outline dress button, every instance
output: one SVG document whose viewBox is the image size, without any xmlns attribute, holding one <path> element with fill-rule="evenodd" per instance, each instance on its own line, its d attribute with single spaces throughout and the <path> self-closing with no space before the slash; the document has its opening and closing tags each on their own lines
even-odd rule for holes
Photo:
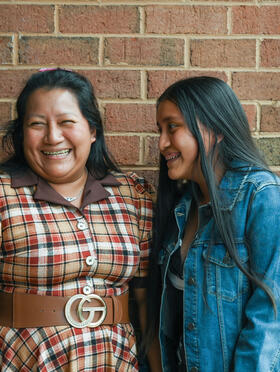
<svg viewBox="0 0 280 372">
<path fill-rule="evenodd" d="M 188 283 L 187 281 L 188 285 L 195 285 L 196 283 L 194 278 L 193 277 L 189 277 L 188 279 Z"/>
<path fill-rule="evenodd" d="M 85 230 L 87 228 L 87 224 L 85 222 L 81 221 L 80 220 L 77 224 L 77 228 L 80 230 Z"/>
<path fill-rule="evenodd" d="M 190 331 L 195 329 L 195 324 L 193 323 L 189 323 L 187 327 L 189 329 L 187 330 L 191 330 Z"/>
<path fill-rule="evenodd" d="M 92 288 L 89 286 L 85 286 L 83 289 L 83 293 L 86 295 L 88 295 L 92 293 Z"/>
<path fill-rule="evenodd" d="M 192 367 L 190 370 L 190 372 L 198 372 L 199 371 L 197 367 Z"/>
<path fill-rule="evenodd" d="M 94 256 L 88 256 L 86 259 L 86 264 L 90 266 L 91 266 L 96 263 L 96 260 Z"/>
</svg>

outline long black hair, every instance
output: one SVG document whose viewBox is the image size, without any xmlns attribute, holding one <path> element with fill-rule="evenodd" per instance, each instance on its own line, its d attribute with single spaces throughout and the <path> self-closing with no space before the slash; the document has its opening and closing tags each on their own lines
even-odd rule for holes
<svg viewBox="0 0 280 372">
<path fill-rule="evenodd" d="M 218 153 L 218 161 L 224 166 L 225 170 L 236 170 L 232 165 L 234 160 L 253 167 L 260 170 L 269 170 L 264 158 L 258 149 L 251 135 L 249 125 L 244 110 L 232 89 L 222 80 L 212 77 L 203 76 L 190 78 L 178 81 L 167 88 L 157 101 L 157 105 L 167 100 L 175 104 L 182 114 L 185 122 L 197 141 L 202 172 L 208 188 L 214 221 L 218 231 L 229 255 L 235 262 L 238 268 L 248 277 L 250 281 L 259 286 L 266 292 L 276 310 L 274 298 L 271 291 L 256 274 L 242 265 L 238 256 L 234 240 L 234 225 L 230 213 L 222 208 L 222 202 L 219 197 L 218 184 L 215 173 L 215 167 L 214 154 Z M 168 170 L 166 160 L 161 155 L 158 188 L 152 247 L 150 258 L 150 263 L 148 293 L 148 310 L 147 345 L 152 339 L 157 327 L 159 315 L 161 286 L 158 260 L 163 241 L 171 219 L 174 214 L 174 208 L 185 189 L 177 181 L 171 180 L 168 176 Z M 213 147 L 207 155 L 199 127 L 200 122 L 216 139 Z M 189 181 L 194 191 L 194 195 L 199 196 L 198 186 Z M 218 142 L 218 135 L 222 140 Z"/>
<path fill-rule="evenodd" d="M 88 169 L 96 178 L 101 179 L 110 171 L 119 171 L 119 169 L 111 155 L 110 155 L 105 143 L 102 120 L 92 84 L 85 76 L 73 71 L 58 68 L 38 72 L 32 75 L 21 92 L 16 103 L 17 119 L 9 121 L 7 133 L 3 138 L 3 149 L 11 157 L 1 164 L 1 169 L 9 173 L 24 169 L 28 167 L 23 150 L 23 123 L 26 111 L 27 103 L 30 96 L 35 90 L 43 88 L 47 90 L 58 89 L 65 89 L 71 92 L 76 98 L 81 112 L 88 122 L 91 130 L 96 129 L 96 141 L 92 143 L 89 156 L 86 165 Z"/>
</svg>

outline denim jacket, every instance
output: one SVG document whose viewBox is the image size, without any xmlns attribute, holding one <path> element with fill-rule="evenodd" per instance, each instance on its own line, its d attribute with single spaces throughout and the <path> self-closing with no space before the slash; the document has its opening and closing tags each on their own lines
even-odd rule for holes
<svg viewBox="0 0 280 372">
<path fill-rule="evenodd" d="M 183 320 L 183 341 L 188 372 L 280 372 L 280 178 L 265 171 L 257 171 L 247 167 L 245 171 L 227 171 L 220 184 L 220 190 L 223 202 L 223 208 L 231 213 L 234 223 L 234 237 L 240 262 L 246 267 L 251 267 L 269 287 L 274 296 L 277 310 L 275 314 L 271 301 L 263 290 L 250 282 L 228 255 L 213 221 L 211 204 L 199 207 L 199 226 L 198 231 L 189 249 L 187 258 L 184 263 Z M 184 228 L 192 198 L 190 194 L 185 194 L 175 209 L 176 229 L 175 234 L 169 231 L 159 258 L 162 273 L 163 289 L 160 316 L 160 340 L 164 372 L 175 372 L 170 363 L 170 322 L 174 308 L 174 302 L 169 294 L 170 284 L 168 273 L 170 258 L 182 243 Z"/>
</svg>

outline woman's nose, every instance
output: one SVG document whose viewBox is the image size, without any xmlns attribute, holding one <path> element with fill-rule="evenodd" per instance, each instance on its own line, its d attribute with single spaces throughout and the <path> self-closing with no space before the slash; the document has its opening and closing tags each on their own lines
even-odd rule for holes
<svg viewBox="0 0 280 372">
<path fill-rule="evenodd" d="M 62 140 L 63 142 L 63 132 L 59 126 L 55 123 L 49 123 L 46 134 L 45 139 L 45 141 L 49 144 L 53 144 L 60 143 Z"/>
</svg>

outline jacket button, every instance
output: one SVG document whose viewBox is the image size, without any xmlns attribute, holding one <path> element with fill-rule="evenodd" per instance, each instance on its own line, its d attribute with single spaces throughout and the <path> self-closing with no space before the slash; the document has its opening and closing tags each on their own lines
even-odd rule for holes
<svg viewBox="0 0 280 372">
<path fill-rule="evenodd" d="M 195 329 L 195 324 L 191 322 L 192 323 L 189 323 L 187 327 L 189 329 L 187 330 L 191 330 L 190 331 Z"/>
<path fill-rule="evenodd" d="M 198 372 L 199 371 L 197 367 L 192 367 L 190 370 L 190 372 Z"/>
<path fill-rule="evenodd" d="M 189 277 L 187 282 L 189 286 L 190 285 L 195 285 L 196 283 L 194 278 L 193 277 Z"/>
<path fill-rule="evenodd" d="M 230 265 L 231 263 L 231 258 L 227 256 L 226 255 L 223 259 L 223 263 L 226 265 Z"/>
</svg>

